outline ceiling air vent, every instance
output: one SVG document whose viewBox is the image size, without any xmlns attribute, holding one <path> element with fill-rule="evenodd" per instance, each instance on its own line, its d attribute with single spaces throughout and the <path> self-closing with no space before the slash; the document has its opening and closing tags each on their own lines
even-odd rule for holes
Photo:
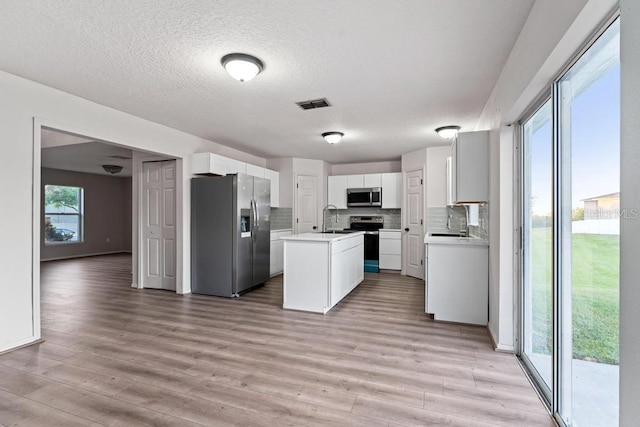
<svg viewBox="0 0 640 427">
<path fill-rule="evenodd" d="M 332 106 L 331 105 L 325 97 L 321 99 L 312 100 L 308 101 L 296 102 L 297 105 L 304 110 L 314 109 L 326 107 Z"/>
</svg>

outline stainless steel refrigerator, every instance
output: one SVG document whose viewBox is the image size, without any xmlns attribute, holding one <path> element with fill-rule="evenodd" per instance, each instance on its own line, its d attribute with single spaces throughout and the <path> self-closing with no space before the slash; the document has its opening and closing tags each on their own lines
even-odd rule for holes
<svg viewBox="0 0 640 427">
<path fill-rule="evenodd" d="M 191 225 L 192 293 L 229 297 L 235 297 L 264 283 L 269 279 L 270 267 L 270 180 L 242 174 L 217 177 L 193 178 L 191 182 Z"/>
</svg>

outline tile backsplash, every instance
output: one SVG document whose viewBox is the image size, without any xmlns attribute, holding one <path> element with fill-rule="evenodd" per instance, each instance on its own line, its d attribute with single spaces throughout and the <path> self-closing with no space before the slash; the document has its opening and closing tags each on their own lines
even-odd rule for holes
<svg viewBox="0 0 640 427">
<path fill-rule="evenodd" d="M 466 221 L 465 208 L 461 206 L 452 207 L 444 207 L 429 207 L 427 210 L 427 226 L 426 233 L 454 233 L 464 229 L 466 225 Z M 471 236 L 484 239 L 488 239 L 488 204 L 481 204 L 478 210 L 478 226 L 469 225 L 469 232 Z M 449 222 L 451 228 L 447 228 L 448 215 L 452 215 Z"/>
<path fill-rule="evenodd" d="M 384 228 L 391 229 L 399 229 L 401 226 L 401 209 L 362 208 L 352 208 L 348 209 L 342 209 L 338 210 L 338 222 L 335 221 L 336 217 L 336 210 L 332 209 L 325 212 L 326 229 L 344 229 L 349 227 L 349 222 L 350 216 L 371 216 L 375 215 L 384 217 Z M 270 214 L 271 230 L 276 230 L 291 229 L 293 225 L 293 221 L 292 208 L 275 208 L 271 207 Z M 322 219 L 321 217 L 317 228 L 322 228 Z"/>
<path fill-rule="evenodd" d="M 384 220 L 384 228 L 389 229 L 400 229 L 401 225 L 401 209 L 364 208 L 352 208 L 348 209 L 338 209 L 338 220 L 336 223 L 336 209 L 331 209 L 325 212 L 325 223 L 327 229 L 340 229 L 349 228 L 349 221 L 351 216 L 383 216 Z M 322 223 L 318 225 L 322 228 Z"/>
<path fill-rule="evenodd" d="M 271 230 L 276 230 L 291 229 L 293 224 L 292 219 L 292 208 L 276 208 L 272 207 L 270 211 L 270 222 Z"/>
</svg>

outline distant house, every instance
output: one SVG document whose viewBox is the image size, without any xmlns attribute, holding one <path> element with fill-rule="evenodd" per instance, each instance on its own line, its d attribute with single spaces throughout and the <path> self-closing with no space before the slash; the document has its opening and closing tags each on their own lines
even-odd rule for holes
<svg viewBox="0 0 640 427">
<path fill-rule="evenodd" d="M 618 219 L 620 216 L 620 192 L 613 193 L 581 200 L 584 202 L 584 220 L 595 220 Z"/>
</svg>

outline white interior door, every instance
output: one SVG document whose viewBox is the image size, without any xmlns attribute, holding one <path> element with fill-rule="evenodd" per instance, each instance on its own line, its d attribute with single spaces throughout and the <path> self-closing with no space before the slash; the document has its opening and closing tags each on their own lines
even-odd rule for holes
<svg viewBox="0 0 640 427">
<path fill-rule="evenodd" d="M 406 174 L 406 186 L 407 202 L 405 218 L 405 252 L 406 256 L 403 257 L 405 266 L 405 271 L 406 275 L 422 279 L 424 279 L 424 251 L 423 210 L 423 170 L 419 170 L 411 171 Z"/>
<path fill-rule="evenodd" d="M 143 225 L 142 229 L 144 246 L 142 250 L 143 266 L 142 282 L 143 287 L 170 290 L 176 291 L 176 227 L 175 223 L 176 203 L 176 160 L 143 162 L 143 202 Z"/>
<path fill-rule="evenodd" d="M 295 225 L 296 233 L 314 232 L 318 231 L 317 222 L 318 224 L 317 189 L 317 176 L 298 175 L 296 181 L 296 220 Z"/>
</svg>

